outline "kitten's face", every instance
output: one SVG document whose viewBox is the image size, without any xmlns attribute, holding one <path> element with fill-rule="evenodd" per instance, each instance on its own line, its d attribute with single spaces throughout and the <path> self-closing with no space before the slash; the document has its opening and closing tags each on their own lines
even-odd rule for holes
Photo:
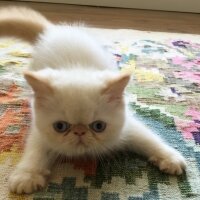
<svg viewBox="0 0 200 200">
<path fill-rule="evenodd" d="M 42 92 L 38 90 L 30 80 L 30 77 L 26 78 L 32 86 L 35 92 L 35 122 L 38 129 L 52 149 L 56 152 L 70 156 L 74 156 L 86 154 L 91 154 L 95 155 L 110 150 L 116 143 L 119 138 L 124 121 L 124 105 L 122 95 L 123 90 L 128 81 L 127 75 L 125 78 L 121 78 L 120 87 L 116 82 L 120 82 L 120 78 L 115 79 L 114 82 L 106 83 L 103 81 L 99 81 L 91 78 L 91 84 L 86 81 L 81 81 L 79 76 L 78 80 L 63 81 L 59 81 L 59 83 L 49 85 L 49 83 L 46 79 L 42 84 L 46 89 L 42 88 Z M 33 81 L 41 81 L 41 78 Z M 114 84 L 117 86 L 112 86 Z"/>
</svg>

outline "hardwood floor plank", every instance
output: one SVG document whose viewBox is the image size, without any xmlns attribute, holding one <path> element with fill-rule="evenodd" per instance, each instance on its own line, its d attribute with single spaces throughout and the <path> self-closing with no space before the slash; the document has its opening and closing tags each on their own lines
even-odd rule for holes
<svg viewBox="0 0 200 200">
<path fill-rule="evenodd" d="M 151 31 L 170 32 L 188 33 L 195 34 L 200 34 L 200 14 L 185 13 L 171 12 L 155 11 L 147 10 L 127 9 L 113 8 L 97 7 L 85 6 L 79 6 L 63 4 L 37 3 L 29 2 L 7 1 L 0 1 L 0 7 L 8 5 L 19 5 L 28 6 L 33 8 L 41 12 L 51 20 L 55 22 L 61 21 L 72 22 L 82 21 L 91 26 L 97 27 L 108 28 L 126 28 L 131 29 Z"/>
</svg>

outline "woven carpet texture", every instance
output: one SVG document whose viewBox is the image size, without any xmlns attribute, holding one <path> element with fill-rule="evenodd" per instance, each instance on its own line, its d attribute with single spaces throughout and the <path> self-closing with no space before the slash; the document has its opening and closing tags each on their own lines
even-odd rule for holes
<svg viewBox="0 0 200 200">
<path fill-rule="evenodd" d="M 126 92 L 132 112 L 159 135 L 165 139 L 168 143 L 180 151 L 187 159 L 188 167 L 185 174 L 177 177 L 168 175 L 163 173 L 146 161 L 146 159 L 131 152 L 118 152 L 110 157 L 104 157 L 101 161 L 95 160 L 72 160 L 63 162 L 56 165 L 47 188 L 31 195 L 16 195 L 8 193 L 8 179 L 9 175 L 19 161 L 23 151 L 25 138 L 30 126 L 31 117 L 30 112 L 30 98 L 31 90 L 23 78 L 23 71 L 29 68 L 31 57 L 31 46 L 18 40 L 6 38 L 0 40 L 0 182 L 0 199 L 7 200 L 11 199 L 22 200 L 30 199 L 39 200 L 140 200 L 144 199 L 161 200 L 200 199 L 200 36 L 192 35 L 146 32 L 130 30 L 115 30 L 89 29 L 97 36 L 101 35 L 108 40 L 102 40 L 105 48 L 112 53 L 116 60 L 119 70 L 132 72 L 132 78 Z"/>
</svg>

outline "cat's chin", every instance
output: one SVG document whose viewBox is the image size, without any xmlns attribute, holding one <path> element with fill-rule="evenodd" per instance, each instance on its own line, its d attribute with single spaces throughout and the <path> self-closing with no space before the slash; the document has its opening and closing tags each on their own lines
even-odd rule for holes
<svg viewBox="0 0 200 200">
<path fill-rule="evenodd" d="M 74 146 L 69 148 L 71 149 L 64 150 L 64 148 L 62 151 L 62 149 L 57 153 L 59 153 L 66 156 L 67 157 L 77 157 L 81 156 L 79 157 L 85 156 L 94 155 L 94 153 L 92 149 L 92 148 L 81 142 L 78 143 L 74 144 L 76 145 L 72 145 Z"/>
<path fill-rule="evenodd" d="M 85 149 L 89 148 L 88 145 L 87 145 L 81 140 L 79 140 L 76 145 L 77 148 L 82 147 L 87 148 Z"/>
<path fill-rule="evenodd" d="M 63 154 L 67 157 L 86 157 L 84 156 L 89 157 L 96 157 L 96 155 L 98 155 L 102 153 L 106 153 L 104 152 L 103 152 L 99 149 L 92 147 L 91 147 L 87 145 L 82 143 L 79 143 L 70 148 L 70 150 L 66 151 L 67 150 L 62 150 L 61 149 L 60 154 Z"/>
</svg>

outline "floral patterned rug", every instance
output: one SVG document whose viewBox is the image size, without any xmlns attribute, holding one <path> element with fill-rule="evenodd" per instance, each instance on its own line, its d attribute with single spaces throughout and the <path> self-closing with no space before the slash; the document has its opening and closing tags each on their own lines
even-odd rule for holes
<svg viewBox="0 0 200 200">
<path fill-rule="evenodd" d="M 74 160 L 59 162 L 55 167 L 49 184 L 46 189 L 31 195 L 16 195 L 8 193 L 7 180 L 9 175 L 20 158 L 24 147 L 25 136 L 30 126 L 30 89 L 27 85 L 22 75 L 23 70 L 28 68 L 31 58 L 31 46 L 13 39 L 0 39 L 0 181 L 0 199 L 7 200 L 11 199 L 20 200 L 24 199 L 45 200 L 138 200 L 146 199 L 161 200 L 200 199 L 200 35 L 190 35 L 147 32 L 128 30 L 108 30 L 94 29 L 90 31 L 107 38 L 103 42 L 105 48 L 112 52 L 117 62 L 119 70 L 132 72 L 132 79 L 127 89 L 127 94 L 132 111 L 142 120 L 178 150 L 182 152 L 187 159 L 188 167 L 186 173 L 180 177 L 166 175 L 150 164 L 143 158 L 130 152 L 117 152 L 111 157 L 104 157 L 101 161 L 95 160 Z"/>
</svg>

